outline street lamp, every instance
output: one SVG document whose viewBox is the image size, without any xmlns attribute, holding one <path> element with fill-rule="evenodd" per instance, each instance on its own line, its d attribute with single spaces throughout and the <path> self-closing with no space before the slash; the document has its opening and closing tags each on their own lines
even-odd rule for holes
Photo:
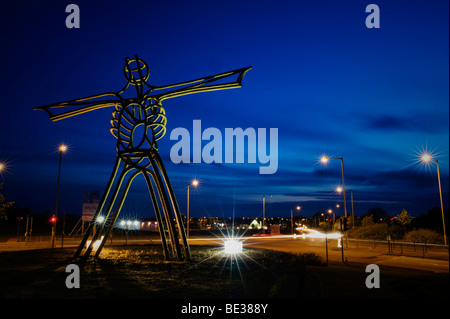
<svg viewBox="0 0 450 319">
<path fill-rule="evenodd" d="M 265 225 L 265 198 L 266 196 L 270 197 L 273 195 L 269 194 L 271 195 L 263 195 L 263 218 L 262 222 L 263 234 L 265 234 L 264 223 Z"/>
<path fill-rule="evenodd" d="M 53 215 L 55 223 L 53 221 L 52 228 L 52 248 L 54 248 L 55 235 L 56 229 L 56 222 L 58 205 L 59 193 L 60 176 L 61 168 L 62 154 L 66 152 L 68 148 L 66 145 L 62 144 L 59 147 L 59 167 L 58 171 L 57 190 L 56 195 L 55 214 Z"/>
<path fill-rule="evenodd" d="M 199 181 L 197 179 L 193 179 L 191 183 L 187 185 L 187 238 L 189 238 L 189 218 L 190 220 L 189 213 L 189 190 L 191 185 L 195 187 L 197 187 L 199 185 Z"/>
<path fill-rule="evenodd" d="M 292 234 L 294 234 L 294 225 L 293 214 L 293 210 L 291 207 L 291 226 Z M 296 208 L 297 211 L 300 211 L 301 207 L 302 206 L 297 205 Z"/>
<path fill-rule="evenodd" d="M 0 162 L 0 176 L 2 179 L 3 181 L 3 172 L 6 172 L 7 166 L 4 162 Z"/>
<path fill-rule="evenodd" d="M 329 214 L 333 214 L 333 226 L 335 223 L 335 212 L 333 210 L 329 209 L 328 212 Z"/>
<path fill-rule="evenodd" d="M 350 189 L 351 195 L 351 199 L 352 215 L 352 227 L 356 226 L 355 225 L 354 212 L 353 197 L 353 193 L 352 189 Z M 342 192 L 344 190 L 340 187 L 337 187 L 336 191 L 338 192 Z M 339 207 L 339 205 L 336 206 Z"/>
<path fill-rule="evenodd" d="M 352 215 L 352 228 L 355 227 L 354 209 L 353 200 L 353 193 L 352 189 L 350 189 L 351 195 L 351 199 Z"/>
<path fill-rule="evenodd" d="M 433 161 L 435 161 L 437 166 L 438 183 L 439 187 L 440 200 L 442 217 L 443 226 L 444 238 L 444 244 L 447 245 L 446 231 L 445 228 L 444 212 L 443 205 L 442 197 L 441 184 L 440 177 L 439 164 L 437 159 L 433 158 L 433 155 L 427 152 L 425 152 L 421 154 L 420 158 L 421 162 L 428 165 L 429 164 Z"/>
<path fill-rule="evenodd" d="M 331 159 L 340 159 L 341 161 L 342 177 L 343 187 L 342 187 L 344 206 L 344 210 L 345 218 L 347 218 L 346 199 L 345 189 L 344 172 L 344 166 L 343 157 L 335 158 L 331 158 L 327 156 L 322 156 L 320 160 L 322 163 L 326 165 Z"/>
</svg>

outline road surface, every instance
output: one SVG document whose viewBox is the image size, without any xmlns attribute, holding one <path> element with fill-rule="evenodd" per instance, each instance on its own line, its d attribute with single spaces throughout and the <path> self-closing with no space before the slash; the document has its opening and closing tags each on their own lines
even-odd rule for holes
<svg viewBox="0 0 450 319">
<path fill-rule="evenodd" d="M 352 243 L 348 244 L 344 244 L 344 251 L 338 247 L 336 239 L 328 239 L 328 246 L 325 246 L 325 238 L 302 238 L 300 235 L 295 238 L 291 235 L 281 235 L 279 236 L 255 237 L 241 237 L 240 239 L 243 243 L 244 248 L 255 248 L 268 249 L 286 252 L 297 253 L 306 253 L 311 252 L 321 256 L 325 261 L 328 253 L 328 262 L 340 262 L 344 261 L 350 264 L 375 264 L 381 266 L 419 270 L 430 271 L 438 273 L 449 273 L 449 267 L 448 250 L 442 250 L 424 254 L 427 258 L 421 257 L 421 250 L 417 248 L 416 256 L 405 255 L 398 249 L 389 255 L 386 245 L 371 246 Z M 41 242 L 20 242 L 10 241 L 0 243 L 0 252 L 51 248 L 51 244 L 49 241 Z M 219 246 L 224 244 L 224 238 L 210 237 L 191 237 L 188 241 L 190 245 L 210 245 Z M 136 244 L 159 244 L 160 240 L 156 237 L 154 238 L 131 238 L 126 241 L 122 238 L 114 238 L 113 245 Z M 68 239 L 64 239 L 64 247 L 77 247 L 80 240 Z M 61 239 L 55 241 L 55 248 L 61 247 Z"/>
<path fill-rule="evenodd" d="M 436 258 L 427 258 L 406 256 L 399 253 L 388 254 L 387 246 L 380 246 L 373 248 L 369 245 L 364 246 L 351 244 L 347 247 L 344 243 L 344 250 L 338 247 L 337 240 L 328 239 L 328 258 L 329 262 L 342 262 L 344 255 L 344 261 L 350 264 L 375 264 L 381 266 L 429 271 L 440 273 L 449 273 L 449 268 L 448 251 L 442 250 L 441 254 L 436 254 Z M 325 243 L 325 239 L 319 238 L 311 239 L 298 236 L 294 239 L 291 235 L 282 235 L 281 236 L 265 237 L 242 237 L 244 249 L 247 247 L 267 249 L 295 253 L 305 253 L 312 252 L 320 256 L 326 261 L 327 249 Z M 225 240 L 217 238 L 192 238 L 188 240 L 190 245 L 222 245 Z"/>
</svg>

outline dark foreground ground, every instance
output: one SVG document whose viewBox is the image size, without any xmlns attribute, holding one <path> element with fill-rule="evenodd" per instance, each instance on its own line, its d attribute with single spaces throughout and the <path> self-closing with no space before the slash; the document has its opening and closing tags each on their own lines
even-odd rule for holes
<svg viewBox="0 0 450 319">
<path fill-rule="evenodd" d="M 245 249 L 243 253 L 234 257 L 223 253 L 221 248 L 196 246 L 191 247 L 193 257 L 191 261 L 164 261 L 160 246 L 145 245 L 105 247 L 99 259 L 90 259 L 84 263 L 73 258 L 74 248 L 55 249 L 0 253 L 0 299 L 41 299 L 46 298 L 69 299 L 175 299 L 183 300 L 246 299 L 327 299 L 331 300 L 344 299 L 406 299 L 415 298 L 436 300 L 449 298 L 449 274 L 435 274 L 427 272 L 380 268 L 380 279 L 381 287 L 377 289 L 368 289 L 365 284 L 366 277 L 370 274 L 365 273 L 365 265 L 360 266 L 339 264 L 325 265 L 319 257 L 313 254 L 294 255 L 286 253 L 259 249 Z M 70 264 L 77 264 L 80 268 L 80 288 L 67 289 L 66 284 L 66 266 Z"/>
</svg>

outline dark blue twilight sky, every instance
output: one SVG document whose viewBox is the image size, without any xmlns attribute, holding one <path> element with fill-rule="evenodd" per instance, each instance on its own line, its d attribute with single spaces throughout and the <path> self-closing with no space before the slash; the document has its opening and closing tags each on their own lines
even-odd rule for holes
<svg viewBox="0 0 450 319">
<path fill-rule="evenodd" d="M 114 164 L 116 140 L 110 133 L 111 109 L 102 109 L 58 122 L 51 122 L 45 112 L 32 111 L 32 107 L 94 94 L 120 90 L 125 82 L 122 71 L 125 58 L 137 54 L 148 63 L 151 72 L 149 82 L 155 85 L 170 84 L 248 66 L 254 67 L 245 77 L 242 88 L 191 95 L 163 101 L 168 118 L 167 133 L 158 144 L 183 214 L 186 209 L 186 185 L 194 176 L 200 180 L 200 188 L 191 191 L 191 216 L 262 216 L 262 195 L 273 194 L 266 201 L 266 216 L 288 216 L 292 207 L 301 204 L 305 216 L 333 207 L 343 199 L 334 189 L 342 182 L 340 160 L 334 160 L 325 168 L 318 161 L 321 154 L 344 158 L 347 206 L 350 211 L 350 189 L 353 190 L 355 212 L 360 215 L 372 207 L 381 207 L 395 216 L 404 209 L 417 216 L 439 205 L 436 165 L 426 168 L 415 162 L 421 149 L 433 150 L 439 159 L 445 209 L 449 202 L 449 21 L 447 0 L 351 1 L 244 1 L 80 1 L 1 1 L 0 3 L 1 65 L 0 161 L 8 166 L 0 178 L 6 198 L 35 212 L 53 211 L 55 204 L 59 143 L 69 144 L 69 152 L 63 157 L 59 212 L 81 214 L 83 191 L 92 190 L 103 192 Z M 191 131 L 194 119 L 202 120 L 202 128 L 215 127 L 224 134 L 226 128 L 278 128 L 278 171 L 271 175 L 259 175 L 259 164 L 173 164 L 168 154 L 176 141 L 170 140 L 170 132 L 179 126 Z M 143 179 L 136 179 L 122 215 L 142 217 L 154 216 Z M 81 10 L 80 29 L 69 29 L 65 27 L 66 5 L 76 3 Z M 381 29 L 367 29 L 365 6 L 375 2 L 380 8 Z"/>
</svg>

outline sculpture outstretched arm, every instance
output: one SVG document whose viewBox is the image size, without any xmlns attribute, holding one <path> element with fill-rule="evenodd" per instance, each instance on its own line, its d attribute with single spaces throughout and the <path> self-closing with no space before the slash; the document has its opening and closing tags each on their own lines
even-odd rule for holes
<svg viewBox="0 0 450 319">
<path fill-rule="evenodd" d="M 243 68 L 206 77 L 184 82 L 169 85 L 158 87 L 154 87 L 151 91 L 154 93 L 154 91 L 168 89 L 176 87 L 182 87 L 168 92 L 157 94 L 152 94 L 150 96 L 161 101 L 165 99 L 172 98 L 189 94 L 225 89 L 238 88 L 242 86 L 242 80 L 244 76 L 252 67 Z M 235 81 L 218 84 L 210 84 L 223 79 L 236 75 L 237 75 L 237 79 Z"/>
<path fill-rule="evenodd" d="M 115 93 L 103 93 L 105 94 L 100 94 L 77 99 L 41 106 L 35 107 L 34 106 L 33 110 L 42 110 L 48 113 L 49 117 L 52 121 L 56 121 L 64 119 L 84 113 L 102 108 L 114 106 L 123 99 L 119 95 Z M 64 108 L 66 112 L 57 113 L 60 108 Z M 66 111 L 68 107 L 70 110 Z"/>
</svg>

